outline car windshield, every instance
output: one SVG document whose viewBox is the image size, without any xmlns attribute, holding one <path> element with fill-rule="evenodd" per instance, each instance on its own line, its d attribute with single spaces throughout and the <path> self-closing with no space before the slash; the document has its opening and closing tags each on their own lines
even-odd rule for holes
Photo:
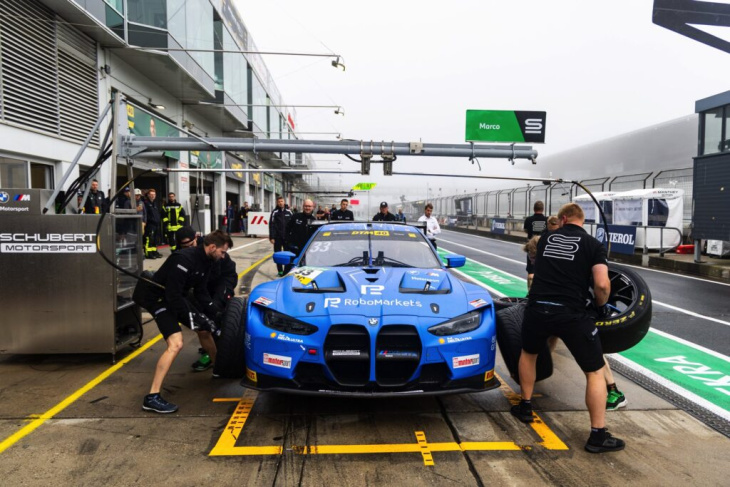
<svg viewBox="0 0 730 487">
<path fill-rule="evenodd" d="M 419 231 L 405 230 L 380 230 L 374 229 L 352 230 L 334 229 L 320 231 L 306 250 L 300 265 L 320 267 L 353 266 L 365 266 L 369 264 L 369 255 L 370 247 L 367 239 L 371 238 L 373 266 L 396 267 L 438 268 L 442 266 L 427 241 Z"/>
</svg>

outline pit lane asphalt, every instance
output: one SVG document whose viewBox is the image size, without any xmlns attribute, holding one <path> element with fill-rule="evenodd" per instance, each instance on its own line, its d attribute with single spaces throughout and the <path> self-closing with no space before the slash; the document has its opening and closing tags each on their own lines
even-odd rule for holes
<svg viewBox="0 0 730 487">
<path fill-rule="evenodd" d="M 497 372 L 507 384 L 503 389 L 483 393 L 433 398 L 404 397 L 385 401 L 302 397 L 245 391 L 236 381 L 212 379 L 209 372 L 195 373 L 188 368 L 198 354 L 193 333 L 186 332 L 186 345 L 165 383 L 164 396 L 181 406 L 177 414 L 166 416 L 143 412 L 140 406 L 164 343 L 158 341 L 57 413 L 47 411 L 109 368 L 109 355 L 0 356 L 0 442 L 10 437 L 41 414 L 48 417 L 38 428 L 0 452 L 0 477 L 5 485 L 201 485 L 360 485 L 401 483 L 408 485 L 483 485 L 495 483 L 514 485 L 660 485 L 680 481 L 691 484 L 724 485 L 728 439 L 623 378 L 618 379 L 630 402 L 628 408 L 608 414 L 607 423 L 612 432 L 628 441 L 626 451 L 596 457 L 583 451 L 589 421 L 583 402 L 584 378 L 566 350 L 559 347 L 554 357 L 556 369 L 554 376 L 538 385 L 536 401 L 545 429 L 537 430 L 514 420 L 508 412 L 515 384 L 508 378 L 500 359 Z M 261 243 L 233 253 L 239 273 L 269 253 L 271 245 Z M 255 447 L 258 454 L 210 456 L 222 439 L 230 440 L 232 421 L 241 426 L 233 443 L 238 447 Z M 254 270 L 253 285 L 275 277 L 275 267 L 269 259 Z M 146 341 L 158 334 L 154 323 L 145 324 Z M 252 243 L 252 239 L 234 238 L 234 247 Z M 427 465 L 425 452 L 430 453 L 434 465 Z M 247 400 L 251 411 L 238 407 Z"/>
</svg>

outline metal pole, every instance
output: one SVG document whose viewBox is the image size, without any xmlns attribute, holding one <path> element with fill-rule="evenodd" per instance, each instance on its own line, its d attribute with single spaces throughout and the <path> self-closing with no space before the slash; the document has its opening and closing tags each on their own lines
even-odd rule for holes
<svg viewBox="0 0 730 487">
<path fill-rule="evenodd" d="M 70 176 L 71 172 L 78 162 L 89 144 L 91 140 L 105 118 L 112 106 L 112 101 L 111 99 L 96 122 L 93 128 L 89 133 L 86 138 L 71 164 L 71 165 L 64 175 L 51 196 L 43 210 L 43 214 L 46 214 L 51 207 L 55 202 L 56 198 Z"/>
<path fill-rule="evenodd" d="M 537 152 L 530 146 L 515 146 L 514 149 L 498 145 L 442 144 L 412 143 L 388 143 L 369 141 L 316 141 L 265 139 L 209 138 L 200 141 L 189 138 L 171 137 L 146 137 L 130 135 L 122 138 L 123 156 L 133 156 L 141 152 L 161 150 L 200 151 L 220 150 L 225 151 L 264 152 L 326 153 L 333 154 L 351 154 L 374 153 L 378 155 L 377 147 L 382 147 L 386 155 L 446 157 L 476 157 L 532 160 L 537 157 Z"/>
</svg>

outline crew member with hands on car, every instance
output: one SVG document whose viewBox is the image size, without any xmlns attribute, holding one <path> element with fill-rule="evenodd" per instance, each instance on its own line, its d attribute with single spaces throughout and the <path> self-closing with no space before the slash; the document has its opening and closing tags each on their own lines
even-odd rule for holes
<svg viewBox="0 0 730 487">
<path fill-rule="evenodd" d="M 568 203 L 559 210 L 558 217 L 562 224 L 561 228 L 552 232 L 544 233 L 538 242 L 535 263 L 535 277 L 529 292 L 522 330 L 522 350 L 519 361 L 519 372 L 522 401 L 511 408 L 511 414 L 527 424 L 533 421 L 532 405 L 531 401 L 536 377 L 536 365 L 538 354 L 545 346 L 549 337 L 557 336 L 563 341 L 586 376 L 586 403 L 589 411 L 591 430 L 585 449 L 592 453 L 598 453 L 622 450 L 625 446 L 624 441 L 614 437 L 606 431 L 605 422 L 606 401 L 607 395 L 603 370 L 605 366 L 600 339 L 595 323 L 595 316 L 584 307 L 590 297 L 589 290 L 593 279 L 594 301 L 600 317 L 608 317 L 611 311 L 607 305 L 611 287 L 609 278 L 606 249 L 601 242 L 588 234 L 583 230 L 584 214 L 580 206 L 574 203 Z"/>
<path fill-rule="evenodd" d="M 204 237 L 203 245 L 182 249 L 170 255 L 151 279 L 156 285 L 140 279 L 133 293 L 133 301 L 149 312 L 155 320 L 166 342 L 167 346 L 158 361 L 149 394 L 144 398 L 142 409 L 159 413 L 175 413 L 179 407 L 167 401 L 160 395 L 162 384 L 172 364 L 183 346 L 183 338 L 180 323 L 197 333 L 201 343 L 215 361 L 216 347 L 211 334 L 217 330 L 214 321 L 217 309 L 213 303 L 207 288 L 210 271 L 214 262 L 220 260 L 228 252 L 230 237 L 219 229 Z M 196 299 L 203 309 L 201 313 L 186 297 L 191 288 Z"/>
</svg>

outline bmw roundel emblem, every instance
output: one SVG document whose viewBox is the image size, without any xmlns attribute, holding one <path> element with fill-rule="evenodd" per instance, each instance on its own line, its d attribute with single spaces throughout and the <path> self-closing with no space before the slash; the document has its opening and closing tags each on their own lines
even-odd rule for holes
<svg viewBox="0 0 730 487">
<path fill-rule="evenodd" d="M 9 194 L 6 192 L 2 191 L 1 193 L 0 191 L 0 203 L 2 203 L 3 204 L 8 202 L 10 198 Z"/>
<path fill-rule="evenodd" d="M 368 320 L 368 324 L 371 326 L 377 326 L 379 322 L 378 318 L 369 318 Z"/>
</svg>

